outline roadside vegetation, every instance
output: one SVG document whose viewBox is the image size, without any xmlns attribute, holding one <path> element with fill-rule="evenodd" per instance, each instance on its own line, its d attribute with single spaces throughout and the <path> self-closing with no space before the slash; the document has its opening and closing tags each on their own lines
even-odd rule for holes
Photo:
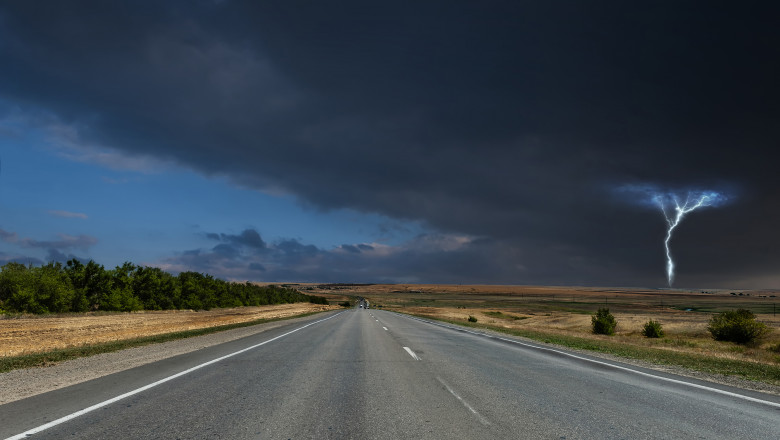
<svg viewBox="0 0 780 440">
<path fill-rule="evenodd" d="M 59 362 L 77 358 L 118 351 L 130 348 L 204 335 L 276 321 L 298 318 L 312 315 L 312 313 L 305 313 L 292 316 L 260 319 L 249 321 L 169 333 L 98 343 L 89 344 L 15 356 L 0 356 L 0 373 L 17 369 L 47 366 Z"/>
<path fill-rule="evenodd" d="M 51 263 L 41 266 L 26 265 L 12 262 L 0 267 L 0 313 L 29 313 L 34 314 L 100 311 L 172 310 L 179 309 L 206 310 L 220 308 L 306 302 L 318 304 L 329 304 L 325 297 L 304 294 L 294 289 L 275 286 L 259 286 L 254 284 L 229 282 L 196 272 L 182 272 L 175 276 L 155 267 L 138 266 L 128 262 L 109 270 L 93 261 L 84 264 L 73 258 L 65 264 Z"/>
<path fill-rule="evenodd" d="M 664 332 L 661 323 L 657 321 L 651 319 L 645 324 L 642 331 L 642 335 L 648 338 L 660 338 L 664 336 Z"/>
<path fill-rule="evenodd" d="M 748 310 L 744 309 L 739 309 L 731 311 L 726 311 L 713 316 L 709 322 L 708 329 L 712 336 L 716 340 L 734 342 L 740 344 L 751 344 L 765 335 L 769 332 L 769 328 L 763 323 L 756 321 L 755 314 Z"/>
<path fill-rule="evenodd" d="M 599 308 L 595 315 L 592 318 L 592 332 L 595 334 L 614 335 L 617 324 L 615 317 L 610 312 L 608 308 Z"/>
</svg>

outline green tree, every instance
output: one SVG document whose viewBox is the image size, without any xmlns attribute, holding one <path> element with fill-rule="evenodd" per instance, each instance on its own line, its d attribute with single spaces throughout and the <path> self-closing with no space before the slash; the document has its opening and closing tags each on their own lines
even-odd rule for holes
<svg viewBox="0 0 780 440">
<path fill-rule="evenodd" d="M 9 262 L 0 269 L 0 309 L 13 312 L 22 311 L 17 308 L 19 304 L 20 296 L 20 290 L 30 283 L 28 279 L 30 275 L 27 267 L 22 264 L 14 262 Z M 27 307 L 23 303 L 23 307 Z"/>
<path fill-rule="evenodd" d="M 181 288 L 181 303 L 179 308 L 197 310 L 201 310 L 205 308 L 202 298 L 206 296 L 204 292 L 204 286 L 202 274 L 195 272 L 181 272 L 178 276 Z"/>
<path fill-rule="evenodd" d="M 49 264 L 33 269 L 34 279 L 34 288 L 37 302 L 49 312 L 55 313 L 59 313 L 71 311 L 75 294 L 73 287 L 68 276 L 63 270 L 61 263 L 47 263 Z"/>
<path fill-rule="evenodd" d="M 83 277 L 84 287 L 88 301 L 92 310 L 117 310 L 114 306 L 114 302 L 110 297 L 112 286 L 112 281 L 111 276 L 102 265 L 91 260 L 84 266 Z"/>
</svg>

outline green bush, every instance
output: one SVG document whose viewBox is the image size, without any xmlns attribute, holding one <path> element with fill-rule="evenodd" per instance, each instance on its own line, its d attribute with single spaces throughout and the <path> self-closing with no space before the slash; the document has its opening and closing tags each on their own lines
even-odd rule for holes
<svg viewBox="0 0 780 440">
<path fill-rule="evenodd" d="M 477 318 L 471 315 L 469 315 L 468 320 L 470 322 L 477 322 L 478 320 Z"/>
<path fill-rule="evenodd" d="M 610 312 L 608 308 L 599 308 L 595 315 L 592 316 L 592 330 L 594 334 L 614 335 L 617 324 L 616 320 Z"/>
<path fill-rule="evenodd" d="M 311 295 L 310 297 L 309 295 L 309 302 L 315 304 L 328 305 L 329 303 L 326 297 L 315 296 Z"/>
<path fill-rule="evenodd" d="M 765 335 L 769 331 L 768 327 L 764 324 L 755 320 L 755 316 L 751 311 L 744 309 L 738 309 L 720 313 L 712 317 L 707 328 L 715 340 L 734 342 L 740 344 L 744 344 L 751 343 Z"/>
<path fill-rule="evenodd" d="M 642 333 L 645 337 L 652 338 L 659 338 L 664 336 L 664 332 L 662 326 L 660 322 L 651 320 L 644 324 Z"/>
<path fill-rule="evenodd" d="M 775 352 L 776 353 L 780 353 L 780 343 L 776 343 L 778 344 L 771 345 L 768 347 L 769 351 Z"/>
<path fill-rule="evenodd" d="M 349 301 L 345 301 L 338 304 L 341 306 L 347 308 L 351 307 L 351 303 Z"/>
</svg>

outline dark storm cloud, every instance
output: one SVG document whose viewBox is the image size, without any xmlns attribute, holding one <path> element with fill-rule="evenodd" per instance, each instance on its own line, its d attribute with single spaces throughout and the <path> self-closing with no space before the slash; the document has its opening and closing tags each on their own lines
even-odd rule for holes
<svg viewBox="0 0 780 440">
<path fill-rule="evenodd" d="M 23 239 L 18 242 L 21 246 L 34 248 L 57 249 L 76 249 L 87 250 L 98 242 L 97 238 L 82 234 L 76 236 L 72 236 L 64 234 L 60 234 L 60 240 L 40 241 L 32 239 Z"/>
<path fill-rule="evenodd" d="M 0 267 L 12 262 L 16 263 L 24 264 L 41 265 L 46 263 L 39 258 L 20 255 L 8 254 L 0 252 Z"/>
<path fill-rule="evenodd" d="M 248 269 L 251 271 L 263 272 L 267 272 L 266 271 L 265 267 L 261 264 L 257 263 L 251 263 L 248 265 Z"/>
<path fill-rule="evenodd" d="M 54 262 L 65 263 L 70 260 L 75 259 L 82 262 L 82 263 L 86 263 L 89 259 L 84 257 L 79 257 L 71 253 L 66 254 L 56 249 L 49 249 L 46 258 L 45 262 Z"/>
<path fill-rule="evenodd" d="M 282 189 L 321 209 L 348 208 L 422 222 L 432 230 L 481 238 L 454 250 L 426 253 L 422 241 L 372 267 L 370 249 L 326 251 L 292 240 L 268 246 L 259 236 L 208 235 L 221 243 L 207 255 L 232 263 L 236 252 L 272 253 L 278 269 L 259 261 L 269 272 L 294 274 L 303 260 L 311 267 L 344 267 L 342 282 L 370 274 L 378 279 L 401 279 L 410 272 L 423 281 L 481 280 L 518 283 L 663 284 L 663 216 L 612 197 L 614 186 L 644 183 L 673 189 L 737 187 L 741 197 L 725 207 L 690 215 L 673 237 L 681 285 L 719 285 L 769 283 L 780 262 L 780 233 L 775 225 L 780 212 L 780 189 L 773 153 L 779 145 L 780 45 L 777 5 L 706 2 L 449 2 L 445 3 L 283 2 L 116 3 L 102 2 L 16 2 L 0 7 L 0 99 L 16 103 L 30 113 L 44 112 L 77 129 L 81 141 L 116 149 L 129 156 L 172 160 L 206 174 L 228 175 L 238 184 L 259 189 Z M 360 262 L 352 278 L 342 264 Z M 204 258 L 203 252 L 179 257 Z"/>
<path fill-rule="evenodd" d="M 57 262 L 64 263 L 71 259 L 76 259 L 80 261 L 87 261 L 88 258 L 76 256 L 69 251 L 76 250 L 86 251 L 98 242 L 97 238 L 86 235 L 73 236 L 65 234 L 59 234 L 59 240 L 47 240 L 43 241 L 30 238 L 19 237 L 17 233 L 0 229 L 0 240 L 11 245 L 26 249 L 37 249 L 46 251 L 46 255 L 44 259 L 27 255 L 17 254 L 6 254 L 0 251 L 0 266 L 10 262 L 14 262 L 39 265 L 49 262 Z"/>
<path fill-rule="evenodd" d="M 258 249 L 262 249 L 266 247 L 266 243 L 262 239 L 259 233 L 253 229 L 246 229 L 237 235 L 220 233 L 207 233 L 206 237 L 212 240 L 221 241 L 236 246 L 246 246 Z"/>
<path fill-rule="evenodd" d="M 356 246 L 346 244 L 342 245 L 341 244 L 340 248 L 345 251 L 353 253 L 359 253 L 362 251 Z"/>
<path fill-rule="evenodd" d="M 59 234 L 59 239 L 42 241 L 30 238 L 20 238 L 16 233 L 7 231 L 0 229 L 0 239 L 4 242 L 26 248 L 36 248 L 54 250 L 59 250 L 76 249 L 87 250 L 98 242 L 97 238 L 83 234 L 76 236 L 65 234 Z"/>
<path fill-rule="evenodd" d="M 550 282 L 556 278 L 558 269 L 550 270 L 542 266 L 526 267 L 517 265 L 517 251 L 510 246 L 487 239 L 472 239 L 467 237 L 436 234 L 424 234 L 398 246 L 357 244 L 340 246 L 329 250 L 288 239 L 269 244 L 263 249 L 247 246 L 231 246 L 220 244 L 209 250 L 189 250 L 161 261 L 157 265 L 174 272 L 191 270 L 212 273 L 234 280 L 260 279 L 271 282 L 289 281 L 310 282 L 426 282 L 489 283 L 532 270 Z"/>
<path fill-rule="evenodd" d="M 0 240 L 2 240 L 6 242 L 13 243 L 17 242 L 19 240 L 17 234 L 13 232 L 7 231 L 0 229 Z"/>
</svg>

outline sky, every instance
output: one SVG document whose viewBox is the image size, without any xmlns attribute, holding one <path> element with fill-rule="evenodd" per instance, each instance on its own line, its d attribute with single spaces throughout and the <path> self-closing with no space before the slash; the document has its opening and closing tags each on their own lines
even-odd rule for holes
<svg viewBox="0 0 780 440">
<path fill-rule="evenodd" d="M 175 272 L 193 270 L 230 280 L 303 282 L 513 284 L 668 287 L 665 247 L 668 221 L 656 202 L 707 192 L 724 201 L 691 212 L 675 227 L 669 243 L 675 269 L 674 287 L 739 289 L 780 288 L 780 28 L 775 24 L 780 7 L 772 2 L 474 1 L 421 2 L 309 1 L 9 1 L 0 4 L 0 264 L 13 261 L 35 264 L 79 258 L 112 267 L 127 261 Z"/>
</svg>

